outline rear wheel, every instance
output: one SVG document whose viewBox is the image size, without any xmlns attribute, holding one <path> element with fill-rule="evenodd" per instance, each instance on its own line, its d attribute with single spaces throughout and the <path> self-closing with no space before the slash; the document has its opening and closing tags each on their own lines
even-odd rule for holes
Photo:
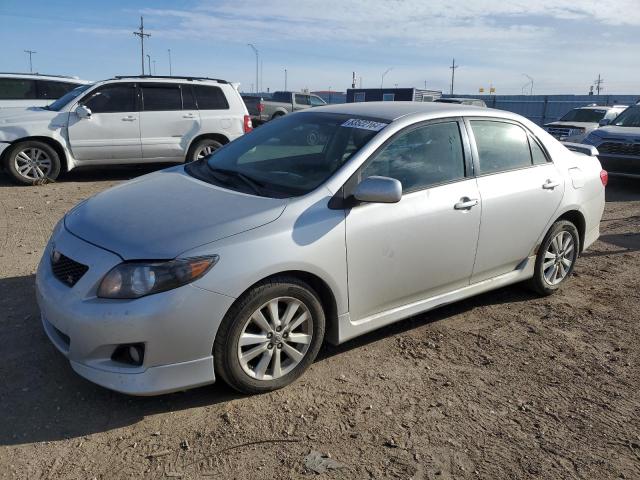
<svg viewBox="0 0 640 480">
<path fill-rule="evenodd" d="M 196 141 L 190 148 L 187 154 L 186 158 L 186 162 L 190 162 L 194 161 L 201 160 L 214 153 L 218 148 L 222 147 L 222 144 L 215 140 L 206 138 Z"/>
<path fill-rule="evenodd" d="M 579 252 L 579 234 L 574 224 L 565 220 L 561 220 L 554 223 L 543 241 L 536 258 L 534 275 L 530 282 L 530 286 L 541 295 L 549 295 L 555 292 L 570 276 L 574 268 Z"/>
<path fill-rule="evenodd" d="M 49 145 L 40 141 L 26 141 L 17 143 L 10 148 L 5 157 L 5 168 L 15 182 L 25 185 L 32 185 L 56 179 L 60 173 L 61 165 L 60 158 L 57 152 Z"/>
<path fill-rule="evenodd" d="M 214 346 L 215 371 L 233 388 L 244 393 L 261 393 L 281 388 L 293 382 L 311 365 L 319 350 L 323 340 L 325 328 L 325 317 L 322 306 L 315 292 L 305 283 L 295 278 L 280 277 L 259 284 L 238 300 L 225 317 L 218 330 Z"/>
</svg>

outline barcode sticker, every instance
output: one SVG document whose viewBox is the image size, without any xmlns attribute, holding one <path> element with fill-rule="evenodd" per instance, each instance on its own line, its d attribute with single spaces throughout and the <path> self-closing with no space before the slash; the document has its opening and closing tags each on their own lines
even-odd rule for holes
<svg viewBox="0 0 640 480">
<path fill-rule="evenodd" d="M 377 122 L 368 120 L 360 119 L 349 119 L 341 125 L 343 127 L 356 128 L 373 131 L 380 131 L 388 125 L 385 123 Z"/>
</svg>

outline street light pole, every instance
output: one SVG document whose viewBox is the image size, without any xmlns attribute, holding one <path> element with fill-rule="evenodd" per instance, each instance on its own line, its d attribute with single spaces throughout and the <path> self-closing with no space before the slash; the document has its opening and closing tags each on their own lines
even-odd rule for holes
<svg viewBox="0 0 640 480">
<path fill-rule="evenodd" d="M 168 49 L 169 65 L 169 75 L 172 76 L 172 68 L 171 53 L 171 49 Z"/>
<path fill-rule="evenodd" d="M 152 75 L 151 68 L 151 58 L 149 54 L 146 55 L 148 62 L 148 69 L 149 75 Z"/>
<path fill-rule="evenodd" d="M 258 93 L 259 83 L 259 52 L 258 50 L 253 44 L 249 43 L 248 46 L 253 50 L 256 57 L 256 78 L 255 89 L 255 93 Z"/>
<path fill-rule="evenodd" d="M 284 72 L 284 91 L 287 91 L 287 70 L 285 67 Z"/>
<path fill-rule="evenodd" d="M 384 79 L 387 74 L 394 68 L 390 67 L 383 73 L 382 72 L 381 80 L 381 84 L 380 88 L 383 88 Z"/>
<path fill-rule="evenodd" d="M 524 73 L 522 75 L 529 79 L 530 87 L 530 93 L 528 94 L 532 95 L 533 93 L 534 79 L 530 76 Z"/>
<path fill-rule="evenodd" d="M 32 62 L 32 55 L 38 52 L 31 50 L 24 50 L 25 53 L 28 53 L 29 57 L 30 74 L 31 73 L 33 73 Z"/>
</svg>

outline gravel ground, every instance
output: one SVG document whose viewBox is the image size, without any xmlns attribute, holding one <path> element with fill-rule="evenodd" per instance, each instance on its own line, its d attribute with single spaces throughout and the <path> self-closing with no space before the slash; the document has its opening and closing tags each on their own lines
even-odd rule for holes
<svg viewBox="0 0 640 480">
<path fill-rule="evenodd" d="M 39 256 L 57 219 L 80 200 L 142 172 L 139 168 L 74 172 L 58 183 L 37 187 L 15 187 L 0 178 L 0 478 L 267 478 L 363 478 L 468 479 L 539 478 L 640 479 L 640 279 L 640 182 L 610 181 L 601 239 L 580 259 L 571 282 L 553 297 L 538 298 L 519 285 L 505 288 L 401 322 L 337 347 L 326 346 L 311 369 L 296 384 L 274 393 L 251 397 L 240 396 L 221 384 L 155 398 L 128 397 L 97 387 L 76 375 L 43 334 L 34 295 L 34 273 Z"/>
</svg>

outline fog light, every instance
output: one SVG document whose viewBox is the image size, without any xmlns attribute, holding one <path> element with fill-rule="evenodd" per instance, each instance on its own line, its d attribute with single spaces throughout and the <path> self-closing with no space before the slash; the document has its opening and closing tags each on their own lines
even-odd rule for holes
<svg viewBox="0 0 640 480">
<path fill-rule="evenodd" d="M 141 348 L 138 346 L 129 346 L 128 352 L 131 359 L 133 363 L 138 364 L 138 365 L 142 363 L 142 355 Z"/>
<path fill-rule="evenodd" d="M 116 362 L 132 366 L 141 366 L 144 359 L 144 350 L 145 352 L 144 344 L 140 343 L 136 344 L 127 344 L 116 347 L 111 357 L 112 360 Z"/>
</svg>

